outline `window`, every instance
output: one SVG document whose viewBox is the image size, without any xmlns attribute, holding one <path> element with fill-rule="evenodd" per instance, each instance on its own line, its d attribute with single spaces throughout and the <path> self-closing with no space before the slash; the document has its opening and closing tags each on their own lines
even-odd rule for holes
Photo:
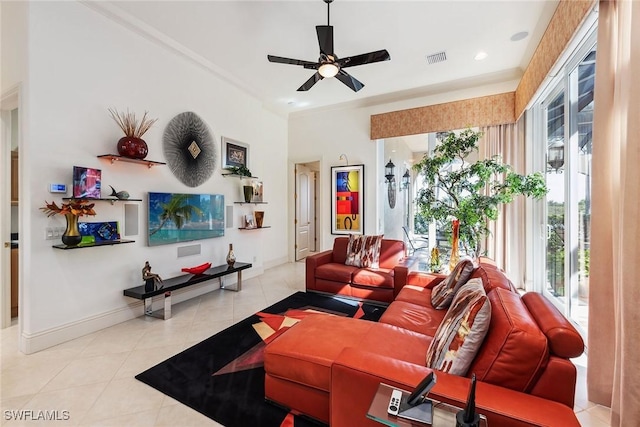
<svg viewBox="0 0 640 427">
<path fill-rule="evenodd" d="M 595 63 L 596 53 L 595 34 L 594 30 L 552 82 L 541 101 L 534 108 L 533 140 L 541 142 L 535 149 L 543 151 L 537 156 L 539 169 L 544 169 L 549 192 L 546 197 L 539 227 L 544 243 L 536 247 L 537 254 L 534 269 L 541 273 L 534 273 L 533 279 L 537 286 L 563 313 L 577 324 L 582 333 L 586 335 L 588 320 L 589 255 L 589 236 L 591 212 L 591 164 Z"/>
</svg>

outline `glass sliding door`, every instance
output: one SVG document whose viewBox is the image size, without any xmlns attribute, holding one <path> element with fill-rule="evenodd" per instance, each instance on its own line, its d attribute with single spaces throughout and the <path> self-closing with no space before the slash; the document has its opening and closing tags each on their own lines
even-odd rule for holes
<svg viewBox="0 0 640 427">
<path fill-rule="evenodd" d="M 565 90 L 561 85 L 551 95 L 546 102 L 543 102 L 546 124 L 546 157 L 547 161 L 546 180 L 549 191 L 546 198 L 546 290 L 560 304 L 564 304 L 565 289 L 565 193 Z"/>
<path fill-rule="evenodd" d="M 547 96 L 539 105 L 543 122 L 538 125 L 545 143 L 546 180 L 549 191 L 546 197 L 544 220 L 545 271 L 542 288 L 545 295 L 585 333 L 588 323 L 588 300 L 590 245 L 591 193 L 591 163 L 595 64 L 596 50 L 594 40 L 589 48 L 583 48 L 580 56 L 561 73 Z"/>
<path fill-rule="evenodd" d="M 594 95 L 595 60 L 596 52 L 594 47 L 569 75 L 570 84 L 574 88 L 571 106 L 571 116 L 575 123 L 573 130 L 575 140 L 571 147 L 570 157 L 576 161 L 571 176 L 573 184 L 572 215 L 575 235 L 572 250 L 575 255 L 572 261 L 572 268 L 573 272 L 570 311 L 571 318 L 586 329 L 588 318 L 588 300 L 589 278 L 591 202 L 591 163 Z"/>
</svg>

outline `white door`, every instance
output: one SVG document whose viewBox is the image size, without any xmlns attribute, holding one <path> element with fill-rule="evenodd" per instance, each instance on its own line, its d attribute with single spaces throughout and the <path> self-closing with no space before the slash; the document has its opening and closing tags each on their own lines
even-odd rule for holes
<svg viewBox="0 0 640 427">
<path fill-rule="evenodd" d="M 311 205 L 310 200 L 312 180 L 312 173 L 308 167 L 301 165 L 296 165 L 296 217 L 295 221 L 296 225 L 296 261 L 305 258 L 309 253 L 309 249 L 311 238 L 310 231 L 312 210 L 310 208 Z"/>
</svg>

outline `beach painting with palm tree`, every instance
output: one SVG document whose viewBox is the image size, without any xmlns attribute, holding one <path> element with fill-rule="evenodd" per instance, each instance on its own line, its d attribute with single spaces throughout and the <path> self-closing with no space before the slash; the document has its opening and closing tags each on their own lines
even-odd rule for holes
<svg viewBox="0 0 640 427">
<path fill-rule="evenodd" d="M 148 245 L 152 246 L 219 237 L 224 236 L 224 195 L 201 194 L 159 193 L 149 192 L 148 219 Z"/>
</svg>

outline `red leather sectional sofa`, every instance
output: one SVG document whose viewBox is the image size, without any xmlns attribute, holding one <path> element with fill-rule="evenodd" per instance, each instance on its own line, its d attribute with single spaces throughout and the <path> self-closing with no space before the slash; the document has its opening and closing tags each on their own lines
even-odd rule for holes
<svg viewBox="0 0 640 427">
<path fill-rule="evenodd" d="M 380 426 L 365 416 L 380 382 L 407 390 L 413 389 L 432 369 L 425 367 L 427 350 L 445 312 L 431 307 L 431 288 L 445 276 L 411 272 L 404 279 L 409 283 L 402 288 L 378 322 L 324 315 L 310 316 L 269 344 L 265 351 L 265 394 L 267 399 L 335 426 Z M 573 412 L 576 376 L 576 369 L 568 358 L 580 356 L 585 346 L 580 336 L 568 321 L 541 295 L 531 292 L 521 297 L 508 279 L 491 260 L 484 258 L 472 276 L 481 278 L 493 310 L 488 333 L 465 378 L 437 371 L 437 383 L 430 393 L 431 398 L 463 407 L 467 396 L 471 373 L 477 375 L 476 403 L 478 412 L 486 415 L 490 426 L 580 426 Z M 307 270 L 307 278 L 315 273 Z"/>
</svg>

